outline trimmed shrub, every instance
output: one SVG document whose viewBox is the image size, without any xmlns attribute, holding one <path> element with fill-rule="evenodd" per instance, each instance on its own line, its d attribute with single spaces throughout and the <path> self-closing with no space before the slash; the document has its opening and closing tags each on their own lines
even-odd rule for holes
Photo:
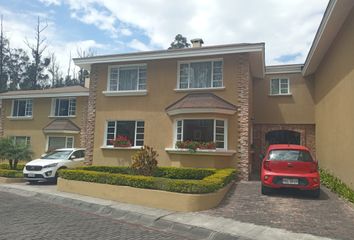
<svg viewBox="0 0 354 240">
<path fill-rule="evenodd" d="M 59 170 L 59 176 L 65 179 L 72 180 L 91 182 L 107 184 L 129 186 L 139 188 L 143 188 L 160 190 L 183 193 L 207 193 L 214 192 L 228 184 L 235 178 L 236 170 L 234 169 L 226 169 L 218 170 L 214 169 L 170 168 L 158 168 L 161 174 L 156 177 L 137 175 L 121 174 L 129 169 L 128 167 L 109 167 L 91 166 L 73 170 L 67 169 Z M 166 176 L 181 177 L 192 176 L 193 170 L 196 174 L 199 171 L 198 177 L 207 176 L 200 180 L 190 179 L 177 179 L 162 177 L 160 176 Z M 108 170 L 105 172 L 102 170 Z"/>
<path fill-rule="evenodd" d="M 0 169 L 0 177 L 15 178 L 21 178 L 23 177 L 23 173 L 21 171 L 15 170 L 4 169 Z"/>
<path fill-rule="evenodd" d="M 2 163 L 4 164 L 0 164 L 0 169 L 10 169 L 10 165 L 6 163 Z M 24 164 L 17 164 L 16 169 L 14 170 L 22 171 L 25 166 Z"/>
<path fill-rule="evenodd" d="M 321 169 L 320 168 L 320 173 L 321 183 L 327 187 L 332 191 L 338 194 L 342 197 L 353 203 L 354 203 L 354 190 L 353 190 L 348 186 L 344 183 L 338 178 L 330 174 L 327 170 Z"/>
</svg>

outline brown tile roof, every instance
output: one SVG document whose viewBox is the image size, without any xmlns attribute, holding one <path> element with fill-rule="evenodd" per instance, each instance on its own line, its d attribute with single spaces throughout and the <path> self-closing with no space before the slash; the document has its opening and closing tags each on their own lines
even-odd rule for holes
<svg viewBox="0 0 354 240">
<path fill-rule="evenodd" d="M 50 123 L 44 128 L 43 127 L 43 131 L 48 132 L 68 131 L 80 132 L 80 128 L 71 121 L 67 119 L 57 119 L 55 120 L 54 120 Z"/>
<path fill-rule="evenodd" d="M 235 111 L 237 110 L 237 107 L 234 105 L 219 97 L 214 94 L 210 93 L 190 93 L 192 94 L 188 94 L 179 100 L 169 106 L 165 109 L 168 112 L 173 110 L 184 109 L 221 109 Z"/>
<path fill-rule="evenodd" d="M 11 91 L 5 92 L 0 94 L 0 98 L 12 97 L 16 96 L 17 97 L 23 95 L 23 96 L 32 95 L 36 95 L 40 96 L 44 94 L 72 94 L 74 95 L 78 93 L 88 93 L 90 89 L 80 86 L 67 86 L 69 87 L 50 88 L 46 89 L 32 90 L 21 90 Z"/>
</svg>

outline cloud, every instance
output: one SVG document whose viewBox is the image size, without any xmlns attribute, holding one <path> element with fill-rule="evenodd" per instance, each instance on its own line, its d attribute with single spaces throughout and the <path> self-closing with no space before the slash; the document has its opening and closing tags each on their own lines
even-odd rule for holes
<svg viewBox="0 0 354 240">
<path fill-rule="evenodd" d="M 280 55 L 302 54 L 291 62 L 303 62 L 306 56 L 319 24 L 328 1 L 316 0 L 281 1 L 277 0 L 254 0 L 250 1 L 234 0 L 206 0 L 184 1 L 182 5 L 180 1 L 150 0 L 152 1 L 140 0 L 131 1 L 121 0 L 89 0 L 84 2 L 80 0 L 66 0 L 73 12 L 81 11 L 81 15 L 85 22 L 110 31 L 117 27 L 114 23 L 119 22 L 130 25 L 130 32 L 139 31 L 149 40 L 143 43 L 158 48 L 167 48 L 176 34 L 181 33 L 189 39 L 199 37 L 203 38 L 206 45 L 246 42 L 266 42 L 266 60 L 268 64 L 281 63 Z M 126 45 L 139 46 L 133 40 Z"/>
<path fill-rule="evenodd" d="M 61 1 L 59 0 L 40 0 L 40 2 L 41 2 L 48 6 L 50 5 L 54 5 L 58 6 L 61 5 Z"/>
<path fill-rule="evenodd" d="M 148 51 L 153 49 L 137 39 L 134 39 L 126 45 L 130 46 L 128 47 L 135 49 L 139 51 Z"/>
</svg>

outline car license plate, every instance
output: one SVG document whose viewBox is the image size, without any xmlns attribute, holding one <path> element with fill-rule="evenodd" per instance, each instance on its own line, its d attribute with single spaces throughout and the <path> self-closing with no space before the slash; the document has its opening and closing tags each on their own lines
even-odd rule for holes
<svg viewBox="0 0 354 240">
<path fill-rule="evenodd" d="M 35 177 L 35 174 L 33 173 L 28 173 L 28 177 Z"/>
<path fill-rule="evenodd" d="M 298 179 L 295 179 L 283 178 L 282 181 L 283 184 L 292 185 L 298 185 Z"/>
</svg>

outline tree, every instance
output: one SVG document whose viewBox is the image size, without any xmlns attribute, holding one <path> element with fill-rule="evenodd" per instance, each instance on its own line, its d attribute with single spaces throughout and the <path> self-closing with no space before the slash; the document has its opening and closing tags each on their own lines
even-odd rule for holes
<svg viewBox="0 0 354 240">
<path fill-rule="evenodd" d="M 32 155 L 33 153 L 30 149 L 28 145 L 22 144 L 16 144 L 12 139 L 8 138 L 1 138 L 0 141 L 0 158 L 3 159 L 7 159 L 9 162 L 10 169 L 16 169 L 17 165 L 20 160 L 27 160 L 25 161 L 31 160 Z"/>
<path fill-rule="evenodd" d="M 85 58 L 95 56 L 96 54 L 93 49 L 89 48 L 87 51 L 80 49 L 82 48 L 77 48 L 77 56 L 80 58 Z M 85 78 L 89 77 L 89 72 L 86 70 L 82 68 L 80 68 L 78 74 L 78 76 L 79 84 L 83 86 L 85 83 Z"/>
<path fill-rule="evenodd" d="M 63 85 L 62 80 L 63 80 L 62 75 L 60 71 L 60 66 L 58 62 L 54 52 L 50 54 L 50 63 L 48 67 L 48 72 L 50 73 L 51 77 L 51 86 L 54 87 L 59 87 Z"/>
<path fill-rule="evenodd" d="M 3 28 L 3 17 L 1 14 L 0 31 L 0 92 L 3 92 L 7 90 L 7 86 L 8 76 L 6 73 L 6 57 L 8 40 L 4 35 Z"/>
<path fill-rule="evenodd" d="M 47 45 L 45 44 L 46 38 L 42 36 L 43 32 L 48 26 L 47 22 L 43 26 L 38 16 L 38 21 L 35 30 L 35 44 L 31 44 L 27 39 L 25 41 L 26 45 L 30 48 L 33 59 L 32 63 L 27 67 L 27 75 L 25 81 L 22 85 L 22 88 L 31 89 L 37 89 L 42 86 L 47 85 L 47 83 L 49 76 L 44 73 L 45 68 L 50 64 L 50 58 L 43 58 L 43 52 L 47 49 Z"/>
<path fill-rule="evenodd" d="M 29 57 L 26 52 L 22 49 L 17 49 L 15 48 L 13 49 L 8 46 L 7 72 L 9 77 L 9 85 L 8 89 L 11 90 L 15 90 L 19 89 L 20 85 L 23 81 L 25 77 L 26 73 L 26 70 L 29 64 Z"/>
<path fill-rule="evenodd" d="M 173 41 L 168 49 L 177 49 L 186 48 L 190 47 L 190 45 L 187 41 L 187 38 L 182 36 L 181 34 L 177 34 L 175 37 L 174 41 Z"/>
</svg>

